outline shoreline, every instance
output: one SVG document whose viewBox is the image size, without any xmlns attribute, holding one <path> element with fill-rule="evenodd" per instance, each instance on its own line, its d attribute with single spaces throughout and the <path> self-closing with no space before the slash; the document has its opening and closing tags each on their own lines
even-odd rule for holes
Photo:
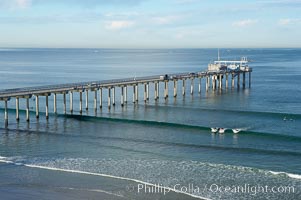
<svg viewBox="0 0 301 200">
<path fill-rule="evenodd" d="M 113 176 L 94 175 L 90 173 L 77 173 L 70 170 L 62 170 L 36 166 L 28 166 L 15 163 L 6 163 L 2 162 L 0 165 L 1 170 L 0 173 L 0 195 L 5 199 L 31 199 L 35 198 L 44 199 L 94 199 L 144 199 L 182 199 L 186 200 L 195 199 L 207 199 L 200 197 L 193 197 L 192 195 L 170 190 L 169 192 L 164 195 L 163 193 L 139 193 L 136 189 L 137 184 L 140 183 L 144 184 L 144 182 L 118 178 Z M 153 184 L 145 183 L 150 186 Z"/>
</svg>

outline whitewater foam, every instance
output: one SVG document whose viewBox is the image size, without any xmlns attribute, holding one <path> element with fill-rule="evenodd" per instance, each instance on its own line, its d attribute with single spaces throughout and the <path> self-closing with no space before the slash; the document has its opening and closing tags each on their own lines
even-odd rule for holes
<svg viewBox="0 0 301 200">
<path fill-rule="evenodd" d="M 88 189 L 74 188 L 63 188 L 61 189 L 76 190 L 87 191 L 92 192 L 96 192 L 103 193 L 111 195 L 120 197 L 124 197 L 123 195 L 114 193 L 108 191 L 97 189 Z"/>
<path fill-rule="evenodd" d="M 298 179 L 300 179 L 301 181 L 301 175 L 297 174 L 295 174 L 284 172 L 280 172 L 270 171 L 268 171 L 274 175 L 285 175 L 291 178 Z"/>
<path fill-rule="evenodd" d="M 43 166 L 28 164 L 15 163 L 15 162 L 7 160 L 9 158 L 5 157 L 1 157 L 0 155 L 0 162 L 8 163 L 9 164 L 20 165 L 32 168 L 44 169 L 48 170 L 66 172 L 71 173 L 75 173 L 88 175 L 99 176 L 104 177 L 117 179 L 121 180 L 130 181 L 146 185 L 153 187 L 157 187 L 157 185 L 143 181 L 135 179 L 130 178 L 122 177 L 111 175 L 99 173 L 89 172 L 77 170 L 65 169 L 58 168 L 52 167 Z M 162 189 L 164 189 L 178 193 L 190 196 L 196 198 L 206 200 L 211 200 L 211 199 L 199 196 L 185 192 L 177 190 L 173 188 L 165 187 L 162 186 Z"/>
</svg>

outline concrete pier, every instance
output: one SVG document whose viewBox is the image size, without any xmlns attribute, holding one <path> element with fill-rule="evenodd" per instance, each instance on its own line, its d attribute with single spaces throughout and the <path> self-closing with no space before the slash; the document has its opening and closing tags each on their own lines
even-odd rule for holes
<svg viewBox="0 0 301 200">
<path fill-rule="evenodd" d="M 5 118 L 4 116 L 5 122 L 5 127 L 7 127 L 8 123 L 8 111 L 7 104 L 7 100 L 3 101 L 5 102 Z"/>
<path fill-rule="evenodd" d="M 229 82 L 228 84 L 229 73 L 226 73 L 226 89 L 228 89 L 228 86 Z"/>
<path fill-rule="evenodd" d="M 39 118 L 39 97 L 40 96 L 36 95 L 36 118 Z"/>
<path fill-rule="evenodd" d="M 168 96 L 168 81 L 165 81 L 164 84 L 164 98 L 166 99 Z"/>
<path fill-rule="evenodd" d="M 124 103 L 127 103 L 127 86 L 124 86 Z"/>
<path fill-rule="evenodd" d="M 155 91 L 155 100 L 158 100 L 159 98 L 159 82 L 156 82 L 155 87 L 156 88 Z"/>
<path fill-rule="evenodd" d="M 48 100 L 48 95 L 44 96 L 46 97 L 45 102 L 46 100 L 46 107 L 45 105 L 46 113 L 46 119 L 50 118 L 49 117 L 49 113 Z"/>
<path fill-rule="evenodd" d="M 95 89 L 94 92 L 94 110 L 97 111 L 97 89 Z"/>
<path fill-rule="evenodd" d="M 30 119 L 29 116 L 29 98 L 26 98 L 26 121 L 30 122 L 29 121 Z"/>
<path fill-rule="evenodd" d="M 108 88 L 108 109 L 112 108 L 111 107 L 111 88 Z"/>
<path fill-rule="evenodd" d="M 206 92 L 210 91 L 209 90 L 210 84 L 210 77 L 208 75 L 206 78 Z"/>
<path fill-rule="evenodd" d="M 251 87 L 251 75 L 252 69 L 247 66 L 243 66 L 234 70 L 216 70 L 194 73 L 185 73 L 177 74 L 152 76 L 124 79 L 109 80 L 103 81 L 89 82 L 48 86 L 42 86 L 34 88 L 18 88 L 14 89 L 0 90 L 0 101 L 4 101 L 4 120 L 8 121 L 8 101 L 12 98 L 16 98 L 16 120 L 20 120 L 19 111 L 20 98 L 26 98 L 26 119 L 28 122 L 30 118 L 29 113 L 29 100 L 33 95 L 35 98 L 35 107 L 36 117 L 39 118 L 39 106 L 40 96 L 45 96 L 46 110 L 46 118 L 49 118 L 49 112 L 48 99 L 53 93 L 53 112 L 55 113 L 59 112 L 57 108 L 57 94 L 63 94 L 63 111 L 66 115 L 66 94 L 69 93 L 70 101 L 70 112 L 73 113 L 73 92 L 79 92 L 79 100 L 75 101 L 80 103 L 80 113 L 83 109 L 82 94 L 84 91 L 86 95 L 86 109 L 88 109 L 89 103 L 89 91 L 94 92 L 94 108 L 97 112 L 97 93 L 99 90 L 99 106 L 101 109 L 103 104 L 102 99 L 102 93 L 103 89 L 108 89 L 108 108 L 111 109 L 111 101 L 114 106 L 115 104 L 115 90 L 118 86 L 121 90 L 121 107 L 127 102 L 127 86 L 133 86 L 133 103 L 138 103 L 139 97 L 138 93 L 139 91 L 139 86 L 143 85 L 143 99 L 145 103 L 149 100 L 149 84 L 153 82 L 154 88 L 154 98 L 157 102 L 159 98 L 159 89 L 160 83 L 164 84 L 164 98 L 167 99 L 169 91 L 168 87 L 169 81 L 173 81 L 173 96 L 177 98 L 178 81 L 182 81 L 182 95 L 185 96 L 186 84 L 186 80 L 190 78 L 190 93 L 193 94 L 194 90 L 194 79 L 199 77 L 198 92 L 201 93 L 201 84 L 203 77 L 205 80 L 206 88 L 206 92 L 208 92 L 210 88 L 210 81 L 212 81 L 212 88 L 213 92 L 216 88 L 223 89 L 223 78 L 225 75 L 225 82 L 226 88 L 228 88 L 229 82 L 229 75 L 232 76 L 231 84 L 234 89 L 236 76 L 237 78 L 237 88 L 240 88 L 240 73 L 242 73 L 243 85 L 245 89 L 246 83 L 246 76 L 249 72 L 249 87 Z"/>
<path fill-rule="evenodd" d="M 82 112 L 82 91 L 80 91 L 79 93 L 80 103 L 79 107 L 80 106 L 79 110 L 81 114 Z"/>
<path fill-rule="evenodd" d="M 149 98 L 149 83 L 147 83 L 146 87 L 147 85 L 147 98 L 146 98 L 148 102 Z"/>
<path fill-rule="evenodd" d="M 157 90 L 156 81 L 154 84 L 154 100 L 157 100 Z"/>
<path fill-rule="evenodd" d="M 115 106 L 115 87 L 113 87 L 112 90 L 112 105 Z"/>
<path fill-rule="evenodd" d="M 177 97 L 177 84 L 178 86 L 177 80 L 174 80 L 174 97 Z"/>
<path fill-rule="evenodd" d="M 154 100 L 157 100 L 157 86 L 155 81 L 154 86 Z"/>
<path fill-rule="evenodd" d="M 237 76 L 237 88 L 240 88 L 240 73 L 238 73 Z"/>
<path fill-rule="evenodd" d="M 244 71 L 243 73 L 243 87 L 245 90 L 246 82 L 246 75 Z"/>
<path fill-rule="evenodd" d="M 139 93 L 137 92 L 139 92 L 138 88 L 139 90 L 138 85 L 139 84 L 135 85 L 135 101 L 138 102 Z"/>
<path fill-rule="evenodd" d="M 134 84 L 133 87 L 133 100 L 132 98 L 133 103 L 136 103 L 136 88 Z"/>
<path fill-rule="evenodd" d="M 221 91 L 222 87 L 222 74 L 220 74 L 219 77 L 219 88 Z"/>
<path fill-rule="evenodd" d="M 124 104 L 124 88 L 122 85 L 121 90 L 121 105 L 123 108 Z"/>
<path fill-rule="evenodd" d="M 67 110 L 66 101 L 66 93 L 63 93 L 63 111 L 65 115 L 66 113 L 66 108 Z"/>
<path fill-rule="evenodd" d="M 19 99 L 17 96 L 16 101 L 16 120 L 19 121 Z"/>
<path fill-rule="evenodd" d="M 251 73 L 249 71 L 249 88 L 251 88 Z"/>
<path fill-rule="evenodd" d="M 185 79 L 183 79 L 182 82 L 182 95 L 185 96 L 185 87 L 186 87 L 185 83 Z"/>
<path fill-rule="evenodd" d="M 194 78 L 192 78 L 191 81 L 191 90 L 190 91 L 191 95 L 193 95 L 194 89 Z"/>
<path fill-rule="evenodd" d="M 54 96 L 54 112 L 56 115 L 57 111 L 57 96 L 55 92 L 53 98 Z"/>
<path fill-rule="evenodd" d="M 100 88 L 99 91 L 99 106 L 101 110 L 102 107 L 102 88 Z"/>
<path fill-rule="evenodd" d="M 216 75 L 212 76 L 212 88 L 215 92 L 216 88 Z"/>
<path fill-rule="evenodd" d="M 69 95 L 70 101 L 70 113 L 73 113 L 73 93 L 71 90 Z"/>
<path fill-rule="evenodd" d="M 90 90 L 86 89 L 86 110 L 88 110 L 88 105 L 89 95 L 89 91 Z"/>
<path fill-rule="evenodd" d="M 147 84 L 145 82 L 144 87 L 144 100 L 146 103 L 147 99 Z"/>
</svg>

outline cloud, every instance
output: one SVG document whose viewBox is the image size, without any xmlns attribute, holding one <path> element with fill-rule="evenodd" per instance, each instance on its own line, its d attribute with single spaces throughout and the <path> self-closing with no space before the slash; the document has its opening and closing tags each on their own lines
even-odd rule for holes
<svg viewBox="0 0 301 200">
<path fill-rule="evenodd" d="M 182 18 L 179 16 L 165 16 L 163 17 L 153 17 L 152 20 L 155 24 L 163 25 L 170 24 Z"/>
<path fill-rule="evenodd" d="M 15 0 L 15 3 L 18 8 L 24 8 L 22 9 L 29 7 L 31 4 L 32 3 L 31 0 Z"/>
<path fill-rule="evenodd" d="M 245 27 L 250 26 L 257 23 L 258 21 L 259 20 L 245 19 L 247 20 L 243 20 L 237 21 L 232 23 L 232 26 L 237 27 Z"/>
<path fill-rule="evenodd" d="M 126 20 L 117 20 L 115 21 L 108 21 L 104 23 L 106 24 L 105 27 L 107 30 L 119 30 L 131 27 L 136 23 L 134 21 Z"/>
<path fill-rule="evenodd" d="M 280 19 L 278 22 L 278 24 L 282 26 L 293 25 L 300 23 L 301 23 L 301 19 L 293 18 L 295 19 L 287 18 L 285 19 Z"/>
<path fill-rule="evenodd" d="M 48 0 L 50 1 L 42 0 L 31 0 L 35 3 L 40 4 L 60 4 L 76 6 L 89 6 L 105 5 L 124 6 L 135 6 L 146 0 Z"/>
<path fill-rule="evenodd" d="M 23 8 L 21 9 L 27 8 L 31 6 L 38 5 L 47 5 L 54 4 L 71 7 L 72 6 L 89 7 L 93 7 L 103 5 L 109 5 L 118 7 L 119 6 L 134 6 L 138 5 L 142 2 L 146 1 L 148 0 L 0 0 L 0 8 L 5 8 L 18 9 Z"/>
<path fill-rule="evenodd" d="M 256 2 L 261 4 L 263 5 L 267 5 L 265 6 L 272 7 L 270 6 L 274 7 L 276 6 L 277 7 L 284 7 L 282 6 L 291 7 L 300 7 L 301 5 L 301 0 L 259 0 L 261 1 Z"/>
<path fill-rule="evenodd" d="M 204 0 L 176 0 L 175 3 L 180 4 L 186 4 L 200 2 Z"/>
<path fill-rule="evenodd" d="M 15 9 L 24 9 L 30 7 L 32 3 L 32 0 L 0 0 L 0 7 L 4 8 Z"/>
<path fill-rule="evenodd" d="M 113 18 L 123 18 L 136 17 L 142 15 L 138 12 L 132 11 L 134 12 L 109 12 L 104 14 L 104 17 Z"/>
</svg>

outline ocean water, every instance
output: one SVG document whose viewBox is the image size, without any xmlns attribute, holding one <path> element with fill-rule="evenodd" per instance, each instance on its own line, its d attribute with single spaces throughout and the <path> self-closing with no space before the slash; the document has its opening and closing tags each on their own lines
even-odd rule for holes
<svg viewBox="0 0 301 200">
<path fill-rule="evenodd" d="M 9 199 L 15 197 L 26 198 L 42 196 L 46 199 L 52 199 L 56 195 L 64 199 L 86 198 L 99 199 L 99 194 L 105 199 L 188 199 L 193 198 L 216 199 L 301 199 L 301 193 L 301 71 L 301 49 L 221 49 L 222 59 L 238 59 L 242 56 L 246 56 L 252 61 L 249 65 L 253 68 L 251 88 L 225 88 L 221 91 L 205 91 L 205 80 L 202 80 L 202 91 L 198 93 L 198 78 L 194 83 L 194 94 L 190 96 L 190 81 L 186 85 L 186 96 L 181 96 L 181 82 L 178 83 L 178 97 L 173 97 L 173 82 L 169 86 L 169 97 L 166 101 L 163 97 L 163 85 L 160 85 L 160 99 L 156 102 L 154 98 L 154 86 L 150 84 L 150 101 L 144 104 L 142 86 L 139 87 L 139 104 L 132 104 L 132 88 L 128 87 L 128 102 L 124 107 L 120 107 L 120 88 L 116 88 L 116 106 L 109 110 L 107 106 L 107 91 L 103 90 L 103 108 L 93 112 L 93 93 L 89 97 L 89 110 L 80 115 L 79 110 L 79 94 L 74 94 L 74 111 L 72 116 L 68 110 L 69 104 L 67 95 L 67 115 L 63 114 L 62 96 L 58 95 L 58 115 L 50 114 L 49 120 L 45 119 L 45 97 L 40 97 L 40 119 L 35 118 L 35 101 L 30 99 L 30 124 L 25 121 L 25 100 L 20 101 L 20 121 L 16 122 L 13 98 L 9 103 L 9 125 L 5 129 L 3 103 L 1 104 L 0 127 L 0 193 Z M 0 49 L 0 89 L 27 87 L 43 85 L 124 78 L 173 73 L 204 71 L 208 64 L 217 58 L 217 49 Z M 138 189 L 140 183 L 149 188 L 158 185 L 173 191 L 168 195 Z M 224 135 L 211 134 L 210 127 L 224 127 L 228 129 Z M 244 130 L 238 134 L 232 134 L 231 128 L 240 128 Z M 50 111 L 52 111 L 52 97 L 50 97 Z M 289 186 L 292 191 L 285 191 Z M 237 191 L 239 187 L 246 190 Z M 259 189 L 267 188 L 264 192 Z"/>
</svg>

